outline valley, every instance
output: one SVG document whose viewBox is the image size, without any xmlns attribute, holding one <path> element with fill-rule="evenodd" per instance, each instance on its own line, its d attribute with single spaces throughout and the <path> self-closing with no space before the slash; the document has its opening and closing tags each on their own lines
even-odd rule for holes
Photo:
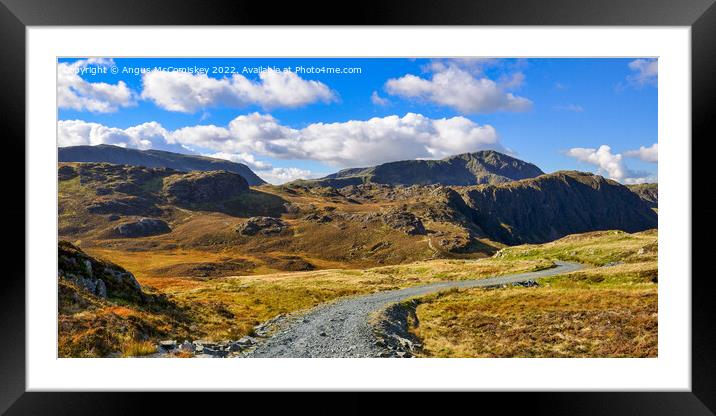
<svg viewBox="0 0 716 416">
<path fill-rule="evenodd" d="M 655 356 L 657 218 L 655 192 L 641 188 L 636 191 L 596 175 L 572 171 L 545 174 L 537 167 L 495 152 L 481 152 L 436 163 L 418 163 L 409 170 L 388 166 L 347 172 L 319 180 L 301 180 L 278 186 L 248 181 L 230 165 L 214 171 L 211 164 L 183 169 L 168 155 L 151 166 L 109 163 L 106 154 L 82 161 L 66 160 L 58 165 L 58 227 L 60 241 L 60 313 L 59 318 L 60 356 L 199 356 L 195 348 L 157 350 L 161 340 L 224 342 L 226 356 L 261 356 L 261 347 L 285 323 L 327 304 L 429 285 L 450 291 L 417 291 L 379 304 L 381 310 L 390 303 L 413 302 L 415 321 L 404 324 L 404 336 L 421 340 L 419 349 L 383 346 L 364 353 L 371 356 L 451 356 L 560 356 L 559 345 L 536 347 L 525 340 L 527 326 L 571 339 L 563 355 L 598 356 Z M 650 323 L 641 345 L 622 351 L 594 346 L 595 338 L 616 340 L 640 320 Z M 498 283 L 470 284 L 487 278 L 550 270 L 529 287 Z M 627 311 L 618 327 L 605 328 L 596 325 L 610 309 Z M 512 349 L 498 348 L 488 342 L 495 333 L 515 341 Z M 485 317 L 474 313 L 483 309 L 490 319 L 509 323 L 509 329 L 481 325 Z M 230 340 L 250 339 L 250 346 L 228 347 Z M 380 311 L 370 309 L 372 325 L 381 326 Z M 556 321 L 568 326 L 572 332 L 549 326 Z M 561 269 L 559 265 L 579 263 L 581 269 Z M 445 183 L 442 177 L 459 177 L 459 183 Z M 113 291 L 115 280 L 128 289 Z M 409 182 L 404 178 L 436 178 Z"/>
</svg>

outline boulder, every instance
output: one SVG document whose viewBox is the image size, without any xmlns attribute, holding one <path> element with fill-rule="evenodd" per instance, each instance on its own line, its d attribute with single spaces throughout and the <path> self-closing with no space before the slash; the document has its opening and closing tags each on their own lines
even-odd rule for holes
<svg viewBox="0 0 716 416">
<path fill-rule="evenodd" d="M 235 342 L 239 345 L 243 347 L 250 346 L 254 345 L 256 343 L 256 339 L 250 336 L 246 336 Z"/>
<path fill-rule="evenodd" d="M 422 221 L 409 211 L 393 211 L 385 214 L 382 219 L 385 224 L 393 228 L 401 231 L 409 235 L 425 235 L 426 231 Z"/>
<path fill-rule="evenodd" d="M 182 351 L 188 352 L 192 352 L 192 354 L 195 350 L 195 347 L 193 343 L 190 342 L 185 340 L 184 342 L 179 345 L 179 349 Z"/>
<path fill-rule="evenodd" d="M 146 296 L 143 292 L 141 287 L 133 275 L 121 267 L 112 263 L 94 258 L 84 253 L 81 249 L 66 241 L 60 241 L 58 245 L 58 274 L 60 279 L 64 279 L 73 283 L 80 288 L 96 296 L 103 298 L 118 298 L 133 303 L 146 301 Z"/>
<path fill-rule="evenodd" d="M 121 224 L 113 228 L 114 233 L 119 236 L 129 238 L 142 237 L 163 234 L 171 232 L 171 229 L 165 221 L 153 218 L 140 218 L 138 220 Z"/>
<path fill-rule="evenodd" d="M 209 355 L 213 357 L 219 357 L 223 358 L 227 356 L 229 351 L 225 351 L 218 348 L 214 348 L 204 347 L 203 350 L 203 354 L 205 355 Z"/>
<path fill-rule="evenodd" d="M 95 201 L 86 206 L 87 211 L 94 214 L 109 214 L 132 215 L 160 215 L 161 211 L 153 202 L 146 198 L 134 196 L 121 197 L 109 199 L 103 199 Z"/>
<path fill-rule="evenodd" d="M 324 223 L 331 222 L 332 218 L 329 216 L 317 213 L 311 213 L 304 217 L 303 219 L 310 222 L 319 223 Z"/>
<path fill-rule="evenodd" d="M 78 176 L 78 172 L 77 171 L 73 166 L 67 165 L 63 165 L 58 168 L 58 178 L 60 181 L 72 179 Z"/>
<path fill-rule="evenodd" d="M 288 228 L 288 224 L 278 218 L 268 217 L 250 217 L 247 221 L 236 228 L 236 232 L 244 236 L 252 236 L 259 234 L 267 236 L 270 235 L 276 235 L 281 233 Z"/>
<path fill-rule="evenodd" d="M 166 177 L 163 182 L 163 194 L 167 200 L 171 203 L 179 205 L 186 205 L 208 203 L 230 200 L 249 190 L 249 186 L 246 180 L 241 176 L 237 174 L 225 171 L 213 171 L 203 172 L 195 171 L 184 174 L 177 174 Z"/>
<path fill-rule="evenodd" d="M 159 346 L 163 349 L 167 351 L 169 351 L 173 350 L 177 348 L 177 341 L 173 340 L 162 340 L 164 341 L 160 341 Z"/>
</svg>

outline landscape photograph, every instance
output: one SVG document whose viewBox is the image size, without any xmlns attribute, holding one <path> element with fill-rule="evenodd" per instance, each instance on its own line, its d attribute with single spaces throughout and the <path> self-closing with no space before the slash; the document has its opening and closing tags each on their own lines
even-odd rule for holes
<svg viewBox="0 0 716 416">
<path fill-rule="evenodd" d="M 493 58 L 489 57 L 351 58 L 153 58 L 77 57 L 57 59 L 57 357 L 69 358 L 658 358 L 658 60 L 654 58 Z"/>
</svg>

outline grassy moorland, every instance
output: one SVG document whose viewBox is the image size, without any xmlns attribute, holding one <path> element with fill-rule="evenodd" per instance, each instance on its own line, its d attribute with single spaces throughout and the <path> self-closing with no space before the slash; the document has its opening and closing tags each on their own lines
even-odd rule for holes
<svg viewBox="0 0 716 416">
<path fill-rule="evenodd" d="M 432 357 L 657 357 L 658 298 L 657 233 L 653 231 L 631 234 L 615 231 L 573 235 L 547 244 L 521 246 L 504 249 L 495 256 L 501 259 L 557 259 L 583 262 L 593 266 L 570 274 L 540 279 L 538 287 L 511 287 L 496 289 L 471 289 L 446 292 L 422 298 L 416 310 L 418 323 L 410 330 L 423 341 L 421 356 Z"/>
<path fill-rule="evenodd" d="M 61 299 L 74 299 L 60 304 L 60 356 L 140 356 L 153 353 L 155 343 L 162 339 L 233 339 L 252 334 L 254 326 L 281 314 L 299 311 L 342 297 L 400 288 L 444 280 L 470 279 L 542 269 L 551 265 L 551 259 L 578 260 L 592 266 L 570 274 L 542 279 L 538 288 L 473 289 L 447 292 L 422 298 L 417 310 L 419 325 L 411 330 L 423 341 L 422 355 L 443 357 L 656 356 L 657 284 L 656 233 L 597 232 L 566 237 L 553 243 L 505 248 L 494 257 L 476 260 L 440 259 L 362 269 L 333 269 L 242 275 L 215 275 L 213 270 L 205 277 L 174 275 L 178 264 L 220 264 L 227 261 L 222 254 L 188 250 L 147 255 L 143 252 L 105 249 L 86 250 L 94 257 L 120 264 L 133 273 L 147 295 L 161 296 L 166 301 L 140 304 L 114 299 L 99 299 L 61 280 Z"/>
<path fill-rule="evenodd" d="M 142 256 L 112 256 L 113 252 L 107 251 L 98 257 L 109 258 L 133 272 L 144 289 L 152 293 L 160 293 L 172 301 L 172 308 L 179 310 L 180 314 L 162 310 L 152 312 L 130 305 L 114 305 L 108 302 L 99 302 L 100 307 L 92 308 L 89 312 L 83 308 L 78 314 L 60 314 L 67 330 L 60 333 L 62 340 L 82 335 L 75 328 L 97 329 L 92 322 L 111 327 L 123 327 L 122 318 L 143 323 L 128 340 L 121 340 L 124 345 L 147 339 L 204 339 L 213 340 L 236 339 L 253 333 L 253 327 L 278 315 L 304 310 L 340 297 L 401 288 L 444 280 L 474 279 L 502 274 L 536 270 L 551 266 L 552 262 L 540 260 L 517 260 L 485 259 L 476 261 L 462 260 L 431 260 L 402 265 L 363 269 L 334 269 L 300 272 L 289 272 L 204 279 L 187 277 L 152 276 L 149 270 L 155 270 L 163 261 L 161 256 L 152 256 L 143 262 Z M 130 334 L 133 330 L 120 329 L 120 333 Z M 176 261 L 169 256 L 168 263 Z M 101 344 L 112 344 L 109 340 Z"/>
<path fill-rule="evenodd" d="M 220 172 L 191 173 L 99 163 L 62 163 L 59 167 L 58 234 L 67 244 L 68 268 L 59 285 L 60 302 L 58 324 L 59 356 L 141 356 L 149 354 L 158 340 L 235 339 L 252 333 L 254 326 L 282 314 L 301 311 L 338 298 L 447 280 L 471 279 L 548 268 L 554 259 L 581 262 L 590 267 L 568 275 L 543 279 L 538 289 L 471 290 L 426 297 L 418 308 L 422 324 L 413 330 L 425 340 L 424 356 L 540 355 L 655 355 L 647 346 L 656 338 L 657 236 L 655 231 L 630 234 L 613 230 L 568 236 L 551 243 L 506 247 L 506 241 L 545 241 L 555 221 L 545 220 L 535 226 L 542 230 L 535 235 L 517 230 L 525 211 L 533 218 L 543 218 L 529 207 L 544 207 L 535 197 L 546 191 L 529 180 L 521 193 L 522 204 L 495 204 L 484 185 L 469 187 L 470 199 L 450 187 L 366 185 L 335 188 L 297 184 L 249 186 L 240 177 Z M 564 173 L 540 178 L 569 199 L 601 201 L 606 193 L 609 201 L 624 199 L 600 217 L 586 217 L 567 200 L 574 221 L 562 231 L 612 227 L 614 218 L 627 224 L 632 217 L 655 219 L 632 207 L 638 199 L 617 184 L 584 174 Z M 131 298 L 89 291 L 84 286 L 113 281 L 113 277 L 101 273 L 105 266 L 119 274 L 127 272 L 138 287 L 128 286 Z M 534 327 L 556 337 L 558 333 L 577 341 L 531 348 L 552 338 L 536 338 Z M 515 211 L 498 225 L 478 208 L 493 204 L 496 212 Z M 620 350 L 584 343 L 574 328 L 589 339 L 606 340 Z M 497 339 L 514 340 L 510 349 L 487 345 Z M 502 326 L 491 329 L 478 311 L 486 313 Z M 561 332 L 551 325 L 567 325 L 574 320 L 572 329 Z M 641 339 L 639 346 L 631 345 L 626 339 Z M 571 195 L 578 184 L 585 193 Z M 86 260 L 97 267 L 82 268 Z M 632 331 L 645 330 L 644 339 Z"/>
</svg>

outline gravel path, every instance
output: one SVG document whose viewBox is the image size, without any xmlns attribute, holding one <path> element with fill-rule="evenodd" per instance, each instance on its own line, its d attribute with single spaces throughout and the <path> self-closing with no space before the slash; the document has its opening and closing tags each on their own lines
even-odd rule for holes
<svg viewBox="0 0 716 416">
<path fill-rule="evenodd" d="M 543 277 L 567 273 L 582 268 L 578 263 L 555 262 L 557 266 L 546 270 L 481 279 L 439 282 L 397 290 L 381 292 L 349 298 L 317 306 L 301 316 L 288 317 L 276 322 L 277 331 L 274 335 L 258 345 L 247 357 L 377 357 L 383 350 L 374 344 L 376 340 L 368 321 L 371 314 L 381 310 L 392 304 L 414 297 L 452 288 L 463 288 L 484 287 L 523 282 Z"/>
</svg>

